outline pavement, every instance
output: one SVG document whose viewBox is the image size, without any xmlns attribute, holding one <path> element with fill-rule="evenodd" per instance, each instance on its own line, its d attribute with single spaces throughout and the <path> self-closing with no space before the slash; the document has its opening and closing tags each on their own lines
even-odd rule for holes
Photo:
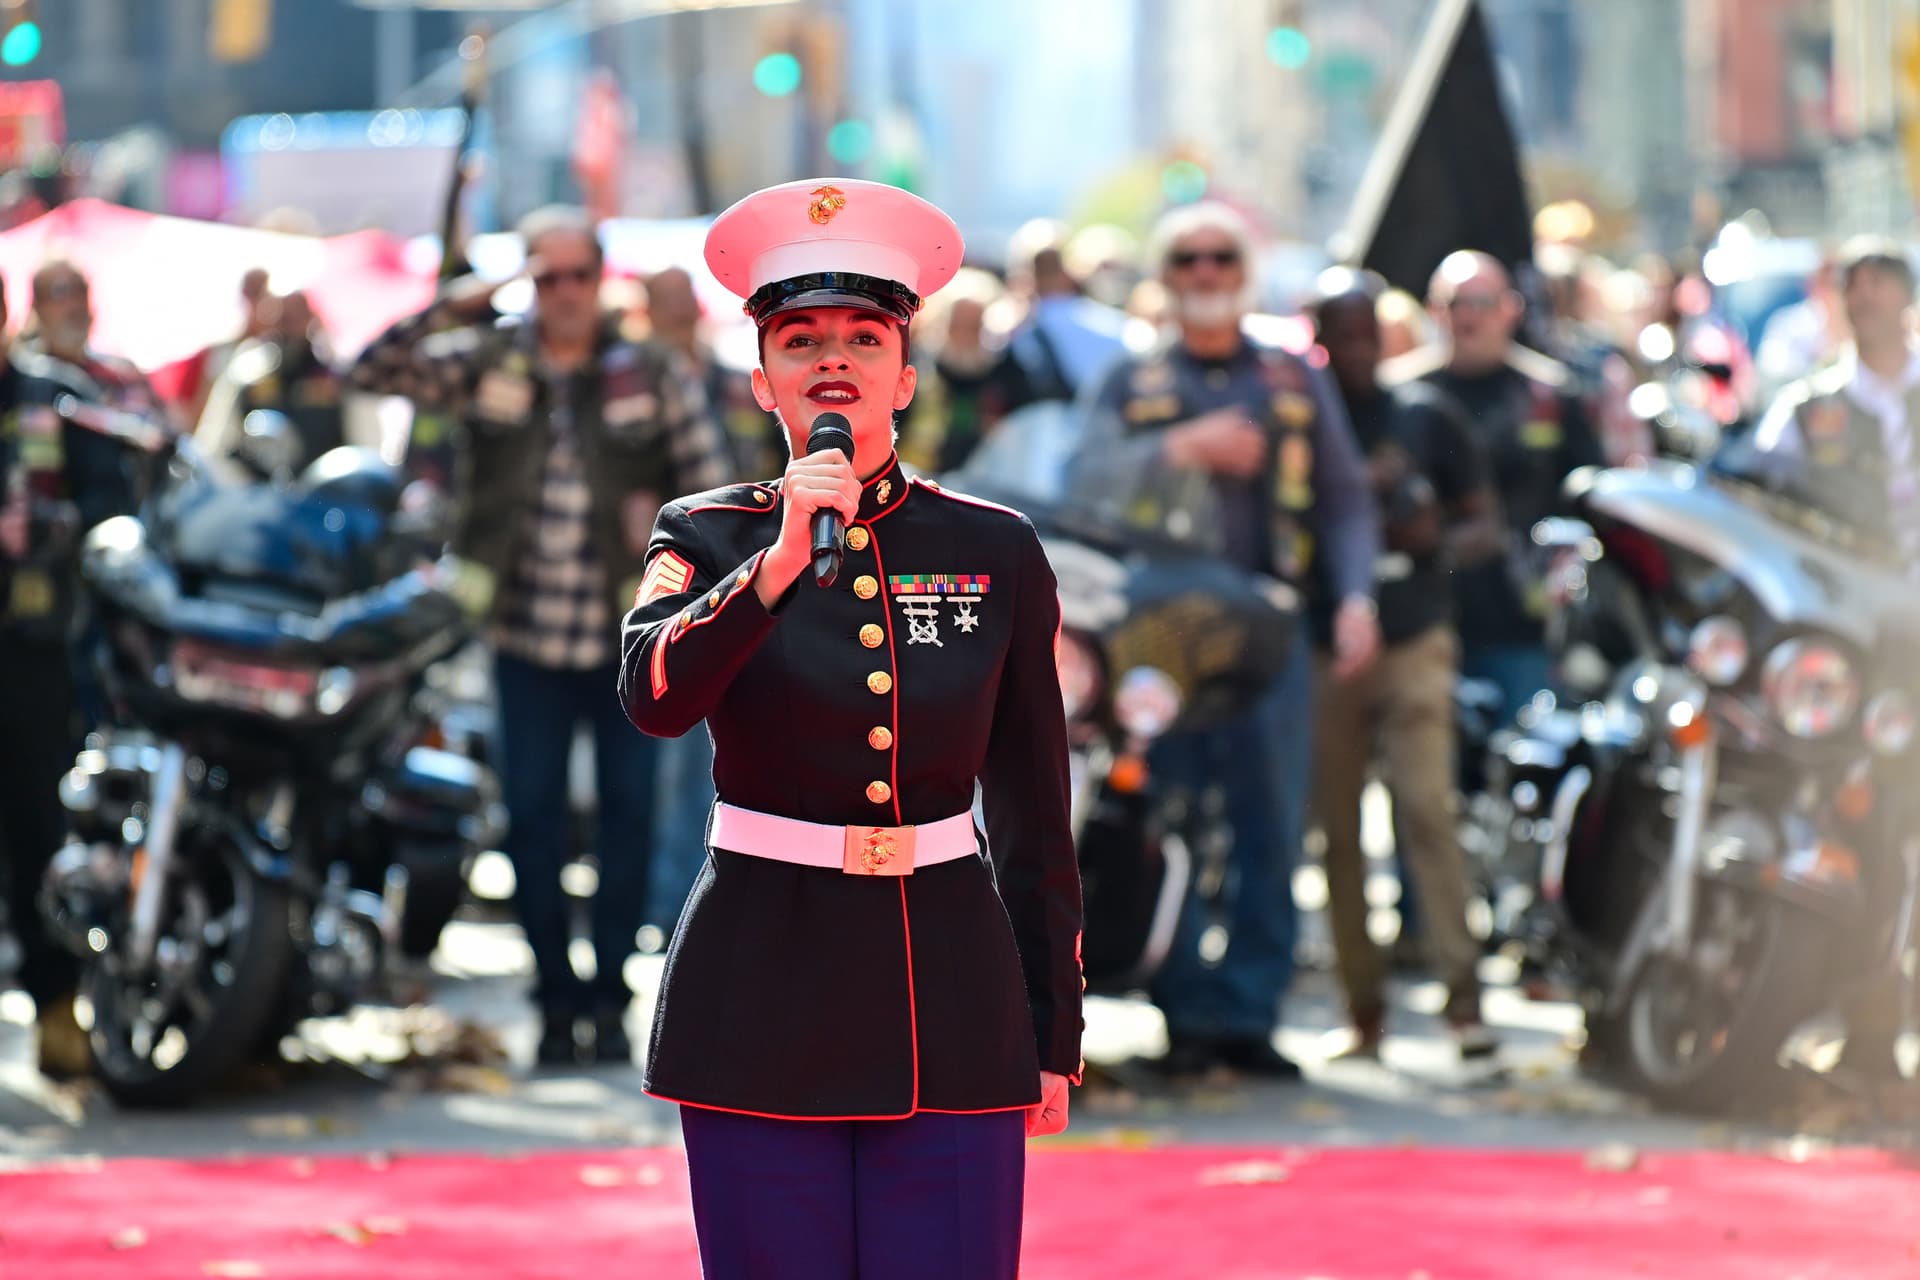
<svg viewBox="0 0 1920 1280">
<path fill-rule="evenodd" d="M 292 1060 L 182 1111 L 121 1110 L 92 1085 L 52 1086 L 31 1069 L 25 997 L 0 994 L 0 1160 L 17 1166 L 78 1156 L 222 1157 L 237 1153 L 520 1151 L 675 1144 L 678 1137 L 674 1107 L 646 1097 L 630 1064 L 545 1070 L 530 1067 L 538 1026 L 525 999 L 532 959 L 515 925 L 481 917 L 451 924 L 433 961 L 428 1006 L 369 1006 L 342 1018 L 309 1020 L 282 1047 Z M 1763 1149 L 1818 1141 L 1802 1125 L 1764 1116 L 1733 1121 L 1657 1114 L 1638 1098 L 1583 1076 L 1575 1060 L 1580 1020 L 1576 1007 L 1526 1000 L 1491 960 L 1486 1014 L 1504 1043 L 1493 1063 L 1461 1064 L 1438 1017 L 1443 992 L 1433 983 L 1400 984 L 1382 1061 L 1332 1059 L 1343 1038 L 1334 985 L 1326 971 L 1307 969 L 1288 1002 L 1279 1047 L 1306 1067 L 1304 1083 L 1280 1084 L 1223 1076 L 1171 1087 L 1128 1062 L 1164 1050 L 1164 1023 L 1144 998 L 1093 998 L 1088 1005 L 1087 1058 L 1112 1068 L 1106 1088 L 1077 1092 L 1072 1127 L 1055 1145 L 1154 1147 L 1176 1144 L 1449 1147 L 1527 1149 Z M 627 974 L 640 993 L 629 1015 L 636 1045 L 643 1041 L 662 962 L 657 956 L 635 956 Z"/>
</svg>

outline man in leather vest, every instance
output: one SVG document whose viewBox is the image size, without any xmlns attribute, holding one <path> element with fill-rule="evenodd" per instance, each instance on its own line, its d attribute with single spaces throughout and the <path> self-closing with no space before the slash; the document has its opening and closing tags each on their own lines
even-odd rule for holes
<svg viewBox="0 0 1920 1280">
<path fill-rule="evenodd" d="M 1865 538 L 1912 570 L 1920 566 L 1920 445 L 1916 441 L 1916 423 L 1920 423 L 1920 350 L 1907 321 L 1915 298 L 1915 272 L 1899 244 L 1876 239 L 1851 242 L 1843 252 L 1840 268 L 1841 293 L 1854 339 L 1833 364 L 1785 388 L 1754 432 L 1753 446 L 1792 472 L 1803 494 L 1822 511 L 1841 518 Z"/>
<path fill-rule="evenodd" d="M 1849 527 L 1867 551 L 1898 563 L 1909 576 L 1920 577 L 1920 391 L 1920 345 L 1909 326 L 1917 285 L 1913 265 L 1899 243 L 1872 236 L 1850 241 L 1840 252 L 1839 289 L 1853 338 L 1833 364 L 1785 388 L 1755 431 L 1751 444 L 1803 500 Z M 1841 1066 L 1886 1079 L 1899 1078 L 1894 1050 L 1902 1027 L 1900 992 L 1888 981 L 1850 992 L 1844 1006 L 1847 1034 Z"/>
<path fill-rule="evenodd" d="M 1502 264 L 1487 254 L 1463 250 L 1446 257 L 1432 279 L 1427 302 L 1444 339 L 1385 365 L 1380 381 L 1390 388 L 1418 378 L 1449 396 L 1467 412 L 1487 458 L 1507 530 L 1506 553 L 1454 574 L 1464 676 L 1495 682 L 1502 689 L 1509 717 L 1549 683 L 1551 668 L 1544 637 L 1546 563 L 1530 538 L 1533 525 L 1562 508 L 1561 483 L 1574 468 L 1606 461 L 1580 402 L 1575 378 L 1565 365 L 1517 343 L 1524 305 Z"/>
<path fill-rule="evenodd" d="M 1073 481 L 1085 500 L 1130 523 L 1211 549 L 1246 570 L 1284 579 L 1303 591 L 1326 582 L 1333 616 L 1333 668 L 1343 679 L 1367 667 L 1379 645 L 1372 584 L 1378 529 L 1367 472 L 1324 361 L 1258 346 L 1242 334 L 1254 277 L 1251 237 L 1240 216 L 1221 205 L 1195 205 L 1169 213 L 1155 237 L 1157 264 L 1181 325 L 1177 340 L 1145 356 L 1126 358 L 1092 386 Z M 1197 792 L 1217 783 L 1225 790 L 1235 880 L 1226 954 L 1216 966 L 1202 961 L 1199 948 L 1207 913 L 1193 899 L 1151 994 L 1167 1017 L 1171 1049 L 1164 1067 L 1183 1075 L 1217 1065 L 1283 1079 L 1299 1074 L 1273 1044 L 1279 1002 L 1291 980 L 1296 921 L 1290 882 L 1301 842 L 1312 729 L 1312 651 L 1303 626 L 1269 695 L 1239 722 L 1208 733 L 1172 735 L 1157 744 L 1152 765 L 1162 780 Z"/>
<path fill-rule="evenodd" d="M 663 344 L 626 341 L 617 318 L 598 309 L 603 254 L 590 220 L 574 209 L 545 209 L 521 225 L 537 302 L 530 322 L 474 323 L 492 313 L 485 289 L 470 285 L 427 313 L 401 322 L 370 346 L 351 374 L 356 388 L 412 397 L 430 425 L 453 425 L 454 553 L 467 563 L 496 654 L 500 771 L 511 824 L 506 850 L 515 863 L 519 909 L 536 962 L 542 1063 L 571 1063 L 586 1030 L 601 1060 L 627 1061 L 632 1051 L 622 1020 L 631 995 L 620 973 L 644 914 L 652 839 L 655 756 L 652 740 L 632 733 L 614 697 L 620 620 L 635 598 L 654 516 L 665 501 L 732 481 L 735 468 L 724 435 L 711 419 L 697 383 Z M 569 963 L 570 910 L 558 876 L 572 855 L 567 780 L 572 736 L 583 721 L 593 727 L 597 778 L 599 886 L 591 916 L 597 974 L 589 985 Z"/>
</svg>

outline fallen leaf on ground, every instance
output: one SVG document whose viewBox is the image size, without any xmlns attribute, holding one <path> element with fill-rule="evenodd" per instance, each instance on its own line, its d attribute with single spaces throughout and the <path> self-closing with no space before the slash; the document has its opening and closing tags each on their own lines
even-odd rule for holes
<svg viewBox="0 0 1920 1280">
<path fill-rule="evenodd" d="M 1200 1183 L 1209 1187 L 1272 1184 L 1284 1183 L 1290 1179 L 1293 1167 L 1282 1162 L 1253 1160 L 1211 1167 L 1201 1172 Z"/>
<path fill-rule="evenodd" d="M 322 1233 L 358 1247 L 363 1247 L 373 1239 L 373 1235 L 359 1224 L 350 1222 L 329 1223 L 324 1229 Z"/>
<path fill-rule="evenodd" d="M 1094 1114 L 1124 1114 L 1140 1109 L 1140 1096 L 1130 1090 L 1116 1087 L 1084 1092 L 1074 1099 L 1075 1107 Z"/>
<path fill-rule="evenodd" d="M 433 1078 L 434 1087 L 442 1091 L 483 1093 L 492 1096 L 508 1096 L 513 1092 L 514 1082 L 510 1076 L 496 1068 L 453 1062 L 436 1072 Z"/>
<path fill-rule="evenodd" d="M 148 1243 L 147 1233 L 139 1227 L 129 1227 L 114 1233 L 108 1240 L 109 1247 L 115 1250 L 128 1250 L 143 1247 Z"/>
<path fill-rule="evenodd" d="M 239 1260 L 206 1261 L 201 1265 L 203 1274 L 228 1280 L 257 1280 L 268 1275 L 266 1267 L 258 1262 Z"/>
<path fill-rule="evenodd" d="M 1589 1151 L 1585 1159 L 1585 1167 L 1592 1171 L 1615 1173 L 1628 1173 L 1634 1171 L 1640 1163 L 1640 1154 L 1637 1148 L 1625 1143 L 1608 1143 Z"/>
<path fill-rule="evenodd" d="M 249 1119 L 246 1126 L 249 1133 L 256 1137 L 267 1138 L 301 1138 L 311 1136 L 315 1130 L 314 1118 L 303 1114 L 290 1113 L 277 1115 L 260 1116 Z"/>
<path fill-rule="evenodd" d="M 404 1234 L 410 1229 L 407 1219 L 391 1216 L 377 1216 L 363 1219 L 360 1225 L 369 1233 L 376 1236 L 391 1236 Z"/>
<path fill-rule="evenodd" d="M 1215 1089 L 1201 1089 L 1194 1092 L 1187 1100 L 1189 1108 L 1197 1112 L 1219 1114 L 1232 1113 L 1243 1109 L 1247 1102 L 1246 1096 L 1238 1092 Z"/>
</svg>

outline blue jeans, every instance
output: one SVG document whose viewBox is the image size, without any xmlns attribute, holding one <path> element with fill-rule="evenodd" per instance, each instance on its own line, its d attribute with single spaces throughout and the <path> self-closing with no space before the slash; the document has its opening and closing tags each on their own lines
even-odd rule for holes
<svg viewBox="0 0 1920 1280">
<path fill-rule="evenodd" d="M 694 880 L 705 859 L 707 825 L 716 796 L 712 779 L 713 745 L 704 721 L 678 738 L 662 740 L 659 745 L 655 850 L 647 900 L 646 922 L 671 933 Z"/>
<path fill-rule="evenodd" d="M 495 659 L 499 733 L 497 760 L 510 823 L 504 849 L 514 865 L 518 911 L 536 966 L 536 1001 L 547 1015 L 560 1019 L 622 1010 L 632 996 L 621 974 L 643 916 L 653 840 L 655 742 L 628 723 L 617 694 L 617 668 L 612 665 L 582 670 L 550 669 L 498 652 Z M 576 728 L 583 721 L 591 727 L 596 774 L 598 889 L 590 907 L 590 936 L 596 959 L 596 975 L 590 985 L 576 974 L 567 956 L 572 934 L 571 906 L 558 877 L 573 854 L 567 768 Z"/>
<path fill-rule="evenodd" d="M 1503 722 L 1510 723 L 1520 710 L 1539 692 L 1550 687 L 1552 678 L 1552 657 L 1542 646 L 1528 644 L 1503 644 L 1499 645 L 1479 645 L 1462 649 L 1461 678 L 1490 681 L 1501 689 L 1503 697 Z"/>
<path fill-rule="evenodd" d="M 1303 628 L 1285 665 L 1261 700 L 1238 720 L 1217 729 L 1172 735 L 1155 745 L 1151 763 L 1158 785 L 1184 789 L 1195 796 L 1215 782 L 1224 790 L 1226 819 L 1232 831 L 1224 919 L 1230 943 L 1218 965 L 1208 965 L 1200 956 L 1199 941 L 1212 919 L 1207 904 L 1190 891 L 1168 959 L 1154 981 L 1151 996 L 1166 1018 L 1170 1039 L 1268 1039 L 1277 1025 L 1280 1001 L 1293 979 L 1297 917 L 1291 884 L 1303 837 L 1312 737 L 1312 651 Z"/>
</svg>

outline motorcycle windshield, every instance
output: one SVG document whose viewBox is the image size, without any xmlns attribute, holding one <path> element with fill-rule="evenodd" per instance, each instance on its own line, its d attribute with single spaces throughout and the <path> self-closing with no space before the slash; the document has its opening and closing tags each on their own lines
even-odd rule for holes
<svg viewBox="0 0 1920 1280">
<path fill-rule="evenodd" d="M 1753 594 L 1770 616 L 1785 626 L 1825 629 L 1870 651 L 1877 645 L 1920 635 L 1920 593 L 1892 565 L 1869 559 L 1821 532 L 1826 525 L 1803 505 L 1716 466 L 1712 477 L 1686 465 L 1670 464 L 1644 469 L 1614 469 L 1594 475 L 1582 502 L 1596 514 L 1634 526 L 1723 568 Z"/>
<path fill-rule="evenodd" d="M 271 585 L 305 601 L 315 613 L 326 602 L 374 586 L 392 575 L 379 550 L 386 539 L 388 520 L 385 513 L 354 504 L 337 503 L 264 484 L 204 487 L 182 501 L 169 524 L 167 552 L 184 576 Z"/>
<path fill-rule="evenodd" d="M 1067 402 L 1049 401 L 1027 406 L 1006 417 L 947 480 L 954 488 L 1016 508 L 1044 524 L 1103 545 L 1148 546 L 1218 554 L 1217 521 L 1206 516 L 1214 501 L 1204 475 L 1161 468 L 1091 466 L 1078 456 L 1085 422 L 1082 410 Z"/>
</svg>

